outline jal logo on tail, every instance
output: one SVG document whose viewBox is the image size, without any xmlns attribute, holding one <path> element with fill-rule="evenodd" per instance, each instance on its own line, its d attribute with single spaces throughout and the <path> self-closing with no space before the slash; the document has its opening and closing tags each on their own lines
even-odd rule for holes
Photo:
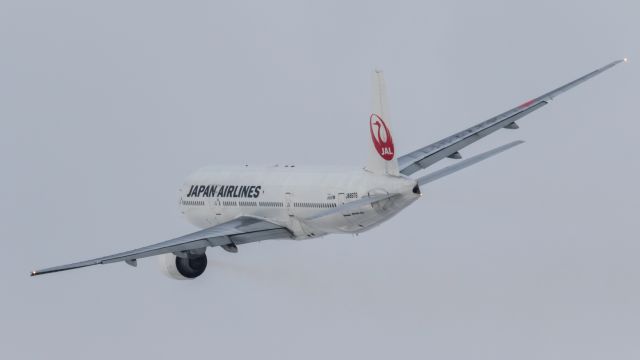
<svg viewBox="0 0 640 360">
<path fill-rule="evenodd" d="M 370 117 L 370 128 L 372 140 L 375 148 L 379 155 L 385 160 L 389 161 L 394 158 L 394 147 L 392 137 L 390 132 L 387 126 L 383 120 L 380 116 L 374 113 Z"/>
</svg>

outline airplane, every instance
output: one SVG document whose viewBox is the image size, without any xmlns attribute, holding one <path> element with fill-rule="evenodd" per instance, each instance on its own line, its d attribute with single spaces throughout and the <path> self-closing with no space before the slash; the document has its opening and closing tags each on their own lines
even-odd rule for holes
<svg viewBox="0 0 640 360">
<path fill-rule="evenodd" d="M 459 150 L 500 129 L 519 129 L 516 121 L 549 103 L 560 94 L 627 60 L 626 58 L 610 63 L 568 83 L 467 129 L 401 156 L 397 156 L 390 126 L 385 83 L 382 71 L 373 71 L 373 110 L 369 118 L 369 134 L 371 138 L 368 161 L 364 167 L 349 169 L 287 165 L 254 168 L 249 166 L 227 167 L 214 166 L 201 168 L 189 176 L 179 190 L 179 207 L 186 220 L 201 230 L 166 241 L 128 251 L 84 261 L 32 271 L 32 276 L 103 264 L 122 262 L 135 267 L 138 259 L 154 256 L 159 256 L 162 271 L 171 278 L 181 280 L 194 279 L 202 275 L 207 266 L 206 248 L 218 246 L 231 253 L 237 253 L 240 245 L 266 240 L 285 239 L 304 240 L 335 233 L 360 234 L 386 221 L 420 198 L 423 186 L 519 145 L 524 141 L 515 141 L 463 160 Z M 457 159 L 456 163 L 416 178 L 410 176 L 446 158 Z"/>
</svg>

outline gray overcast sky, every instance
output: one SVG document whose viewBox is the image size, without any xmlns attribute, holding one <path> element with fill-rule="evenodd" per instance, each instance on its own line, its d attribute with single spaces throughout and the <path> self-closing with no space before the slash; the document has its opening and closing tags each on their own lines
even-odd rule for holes
<svg viewBox="0 0 640 360">
<path fill-rule="evenodd" d="M 0 344 L 5 359 L 213 358 L 238 359 L 416 358 L 453 359 L 636 359 L 640 357 L 640 247 L 637 236 L 640 166 L 637 158 L 640 8 L 635 1 L 496 1 L 364 2 L 44 1 L 5 1 L 0 1 L 0 153 L 4 175 L 0 178 L 3 258 L 1 263 Z M 370 72 L 376 65 L 386 71 L 397 152 L 407 152 L 476 123 L 625 55 L 632 60 L 557 98 L 553 104 L 522 120 L 518 131 L 502 131 L 463 151 L 466 156 L 521 138 L 528 143 L 425 188 L 425 197 L 393 220 L 359 237 L 333 236 L 305 242 L 273 241 L 243 246 L 237 255 L 210 248 L 208 272 L 193 282 L 172 281 L 162 276 L 152 258 L 135 269 L 119 263 L 29 279 L 33 267 L 55 265 L 134 248 L 195 230 L 177 212 L 177 188 L 188 173 L 205 164 L 275 163 L 363 165 L 367 157 Z"/>
</svg>

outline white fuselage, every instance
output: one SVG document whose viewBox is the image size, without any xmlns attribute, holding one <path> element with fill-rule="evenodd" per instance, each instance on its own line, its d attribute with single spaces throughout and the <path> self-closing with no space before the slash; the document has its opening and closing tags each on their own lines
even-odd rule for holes
<svg viewBox="0 0 640 360">
<path fill-rule="evenodd" d="M 420 195 L 416 180 L 403 176 L 394 176 L 374 174 L 363 169 L 308 168 L 292 166 L 275 166 L 262 168 L 240 167 L 207 167 L 199 170 L 189 176 L 179 192 L 179 202 L 181 210 L 189 222 L 201 228 L 206 228 L 232 220 L 240 216 L 250 216 L 264 219 L 289 229 L 295 239 L 307 239 L 331 233 L 361 233 L 385 221 L 416 200 Z M 341 205 L 367 196 L 382 194 L 396 195 L 376 203 L 316 218 L 313 217 Z"/>
</svg>

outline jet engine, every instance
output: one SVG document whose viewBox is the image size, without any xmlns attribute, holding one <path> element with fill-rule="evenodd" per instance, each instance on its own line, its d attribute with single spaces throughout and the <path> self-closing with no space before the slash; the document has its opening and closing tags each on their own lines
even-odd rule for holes
<svg viewBox="0 0 640 360">
<path fill-rule="evenodd" d="M 177 256 L 171 253 L 160 255 L 159 258 L 161 269 L 164 274 L 174 279 L 181 280 L 188 280 L 193 279 L 201 275 L 205 270 L 207 266 L 207 259 L 206 254 L 190 255 L 183 257 Z"/>
</svg>

